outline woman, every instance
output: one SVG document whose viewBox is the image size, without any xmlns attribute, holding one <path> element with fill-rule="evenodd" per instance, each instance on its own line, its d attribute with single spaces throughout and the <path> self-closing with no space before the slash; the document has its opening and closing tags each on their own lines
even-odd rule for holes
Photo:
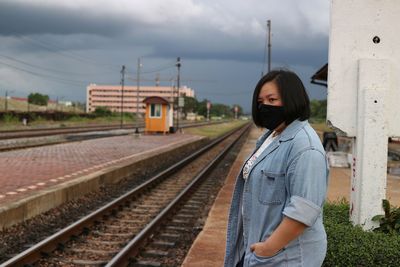
<svg viewBox="0 0 400 267">
<path fill-rule="evenodd" d="M 326 194 L 329 169 L 323 147 L 318 136 L 307 121 L 310 115 L 309 99 L 301 81 L 295 73 L 284 70 L 270 71 L 259 81 L 254 91 L 252 105 L 252 116 L 256 125 L 267 129 L 265 133 L 258 139 L 255 150 L 245 163 L 237 179 L 233 195 L 228 224 L 225 263 L 225 267 L 246 266 L 301 266 L 308 267 L 321 266 L 325 256 L 327 243 L 326 236 L 322 220 L 322 209 Z"/>
</svg>

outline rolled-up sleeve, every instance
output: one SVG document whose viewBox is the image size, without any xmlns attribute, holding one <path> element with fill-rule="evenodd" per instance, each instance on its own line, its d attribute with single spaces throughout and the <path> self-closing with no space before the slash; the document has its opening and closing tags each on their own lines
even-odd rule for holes
<svg viewBox="0 0 400 267">
<path fill-rule="evenodd" d="M 328 168 L 325 154 L 318 150 L 314 149 L 307 149 L 298 155 L 289 165 L 287 173 L 287 179 L 288 189 L 290 196 L 290 200 L 283 210 L 283 214 L 288 217 L 300 222 L 308 226 L 312 226 L 314 224 L 321 212 L 326 195 L 328 179 Z"/>
</svg>

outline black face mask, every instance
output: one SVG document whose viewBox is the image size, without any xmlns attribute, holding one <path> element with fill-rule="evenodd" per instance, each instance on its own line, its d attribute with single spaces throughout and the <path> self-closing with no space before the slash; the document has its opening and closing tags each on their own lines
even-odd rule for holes
<svg viewBox="0 0 400 267">
<path fill-rule="evenodd" d="M 262 126 L 272 131 L 273 130 L 277 127 L 283 122 L 285 121 L 285 117 L 284 110 L 283 106 L 275 106 L 271 105 L 259 104 L 258 108 L 260 116 L 261 126 Z"/>
</svg>

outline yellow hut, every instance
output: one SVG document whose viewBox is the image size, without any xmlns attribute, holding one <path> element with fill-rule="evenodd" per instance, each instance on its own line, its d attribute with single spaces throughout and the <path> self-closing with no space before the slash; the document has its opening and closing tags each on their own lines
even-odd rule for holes
<svg viewBox="0 0 400 267">
<path fill-rule="evenodd" d="M 146 97 L 142 102 L 146 104 L 145 119 L 145 133 L 156 132 L 168 133 L 170 126 L 170 117 L 173 118 L 171 113 L 169 104 L 167 100 L 161 97 L 155 96 L 150 97 Z"/>
</svg>

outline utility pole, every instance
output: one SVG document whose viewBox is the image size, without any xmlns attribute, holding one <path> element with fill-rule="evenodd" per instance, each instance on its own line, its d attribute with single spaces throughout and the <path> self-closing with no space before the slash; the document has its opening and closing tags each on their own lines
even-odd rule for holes
<svg viewBox="0 0 400 267">
<path fill-rule="evenodd" d="M 238 106 L 235 106 L 234 109 L 235 116 L 235 120 L 237 120 L 238 116 Z"/>
<path fill-rule="evenodd" d="M 8 96 L 8 92 L 6 89 L 5 94 L 5 112 L 7 112 L 8 106 L 8 102 L 7 98 Z"/>
<path fill-rule="evenodd" d="M 264 54 L 262 66 L 261 77 L 265 76 L 264 75 L 265 66 L 266 56 L 266 50 L 268 50 L 268 72 L 270 72 L 271 68 L 271 20 L 267 20 L 267 33 L 264 50 Z"/>
<path fill-rule="evenodd" d="M 177 131 L 179 128 L 179 98 L 180 82 L 180 69 L 181 65 L 180 60 L 180 56 L 179 58 L 178 56 L 176 65 L 178 69 L 177 80 L 177 102 L 176 100 L 177 108 Z"/>
<path fill-rule="evenodd" d="M 206 105 L 207 109 L 207 121 L 210 121 L 210 114 L 211 102 L 209 101 L 208 100 Z"/>
<path fill-rule="evenodd" d="M 124 87 L 124 83 L 125 69 L 125 65 L 122 66 L 121 75 L 121 113 L 120 124 L 120 128 L 124 127 L 123 126 L 123 101 L 124 93 L 123 95 Z"/>
<path fill-rule="evenodd" d="M 157 88 L 160 84 L 160 74 L 158 73 L 157 72 L 155 82 L 156 82 L 156 86 Z"/>
<path fill-rule="evenodd" d="M 268 34 L 268 72 L 272 71 L 271 70 L 271 20 L 267 20 Z"/>
<path fill-rule="evenodd" d="M 13 92 L 15 91 L 13 90 L 12 90 L 9 92 L 8 91 L 7 89 L 5 92 L 5 112 L 9 111 L 8 110 L 8 93 L 12 93 Z"/>
<path fill-rule="evenodd" d="M 141 62 L 140 58 L 138 58 L 137 71 L 137 95 L 136 100 L 137 104 L 136 109 L 136 127 L 135 134 L 139 134 L 139 100 L 140 81 L 140 74 Z"/>
</svg>

